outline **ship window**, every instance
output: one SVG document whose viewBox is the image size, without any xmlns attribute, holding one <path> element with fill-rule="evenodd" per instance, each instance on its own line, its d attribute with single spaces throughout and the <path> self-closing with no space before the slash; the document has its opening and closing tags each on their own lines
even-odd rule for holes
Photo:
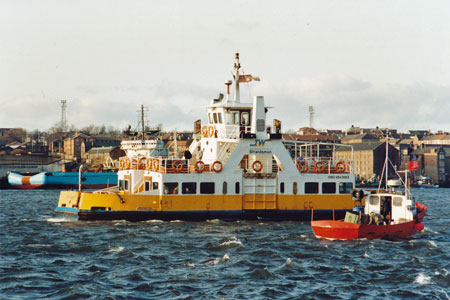
<svg viewBox="0 0 450 300">
<path fill-rule="evenodd" d="M 353 188 L 353 183 L 349 182 L 340 182 L 339 185 L 339 193 L 342 194 L 346 194 L 350 192 Z"/>
<path fill-rule="evenodd" d="M 293 194 L 296 195 L 297 194 L 298 186 L 297 182 L 293 182 Z"/>
<path fill-rule="evenodd" d="M 182 183 L 182 194 L 196 194 L 196 183 L 194 182 L 186 182 Z"/>
<path fill-rule="evenodd" d="M 249 124 L 249 113 L 247 112 L 242 112 L 241 115 L 241 125 L 246 126 L 250 125 Z"/>
<path fill-rule="evenodd" d="M 218 122 L 219 124 L 223 124 L 222 113 L 218 113 Z"/>
<path fill-rule="evenodd" d="M 129 190 L 129 180 L 124 180 L 124 188 L 125 190 Z"/>
<path fill-rule="evenodd" d="M 145 191 L 149 191 L 150 189 L 150 185 L 151 187 L 150 182 L 151 181 L 145 181 Z"/>
<path fill-rule="evenodd" d="M 284 182 L 281 182 L 280 185 L 280 193 L 284 194 L 285 190 L 284 192 Z"/>
<path fill-rule="evenodd" d="M 164 194 L 178 194 L 178 183 L 174 182 L 174 183 L 167 182 L 169 183 L 164 183 Z"/>
<path fill-rule="evenodd" d="M 153 190 L 158 190 L 159 189 L 159 185 L 158 182 L 153 182 Z"/>
<path fill-rule="evenodd" d="M 217 124 L 218 122 L 217 113 L 214 113 L 213 116 L 214 124 Z"/>
<path fill-rule="evenodd" d="M 319 190 L 319 184 L 316 182 L 305 182 L 305 194 L 318 194 Z"/>
<path fill-rule="evenodd" d="M 122 180 L 119 180 L 119 190 L 124 190 L 125 189 L 124 186 L 125 188 L 125 183 L 124 182 L 126 181 Z"/>
<path fill-rule="evenodd" d="M 259 132 L 261 132 L 265 131 L 265 120 L 263 119 L 257 119 L 256 122 L 256 130 Z"/>
<path fill-rule="evenodd" d="M 370 196 L 369 201 L 370 205 L 379 205 L 379 197 L 377 196 Z"/>
<path fill-rule="evenodd" d="M 240 193 L 240 186 L 239 182 L 236 182 L 235 185 L 235 193 L 238 194 Z"/>
<path fill-rule="evenodd" d="M 212 124 L 213 124 L 213 120 L 212 113 L 209 113 L 209 123 Z"/>
<path fill-rule="evenodd" d="M 223 191 L 222 192 L 224 195 L 227 194 L 227 182 L 223 182 Z"/>
<path fill-rule="evenodd" d="M 322 183 L 322 193 L 325 194 L 335 194 L 336 192 L 336 184 L 333 182 L 326 182 Z"/>
<path fill-rule="evenodd" d="M 200 193 L 203 194 L 214 194 L 215 192 L 215 186 L 214 182 L 201 182 L 200 185 Z"/>
<path fill-rule="evenodd" d="M 393 200 L 393 206 L 401 207 L 402 205 L 402 197 L 394 197 Z"/>
</svg>

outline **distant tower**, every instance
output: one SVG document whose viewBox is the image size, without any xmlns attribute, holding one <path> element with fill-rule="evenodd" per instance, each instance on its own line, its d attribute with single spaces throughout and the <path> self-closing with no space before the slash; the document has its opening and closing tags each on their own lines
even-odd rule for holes
<svg viewBox="0 0 450 300">
<path fill-rule="evenodd" d="M 314 128 L 313 125 L 314 127 L 314 122 L 313 124 L 314 118 L 314 108 L 313 106 L 309 106 L 309 126 L 310 128 Z"/>
<path fill-rule="evenodd" d="M 65 132 L 66 130 L 66 113 L 67 101 L 65 100 L 61 100 L 61 133 Z"/>
</svg>

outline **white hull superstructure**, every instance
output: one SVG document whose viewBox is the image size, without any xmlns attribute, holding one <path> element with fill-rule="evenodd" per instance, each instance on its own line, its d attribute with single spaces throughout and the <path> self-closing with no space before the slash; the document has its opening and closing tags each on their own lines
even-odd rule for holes
<svg viewBox="0 0 450 300">
<path fill-rule="evenodd" d="M 237 53 L 234 68 L 234 96 L 230 95 L 231 80 L 226 82 L 227 90 L 226 96 L 221 95 L 207 107 L 208 122 L 202 126 L 197 122 L 192 143 L 187 157 L 182 158 L 162 156 L 139 148 L 146 144 L 148 140 L 136 141 L 123 148 L 127 154 L 118 173 L 119 182 L 117 188 L 89 193 L 81 192 L 62 192 L 56 212 L 78 215 L 79 219 L 127 219 L 131 220 L 164 219 L 202 220 L 215 218 L 230 219 L 309 220 L 313 208 L 316 218 L 329 217 L 334 213 L 343 215 L 353 208 L 353 201 L 349 193 L 354 188 L 355 176 L 352 171 L 352 162 L 336 156 L 334 144 L 304 143 L 282 140 L 280 121 L 274 120 L 270 126 L 265 118 L 268 110 L 263 97 L 258 96 L 241 103 L 239 88 L 240 82 L 249 82 L 260 78 L 240 74 L 239 57 Z"/>
</svg>

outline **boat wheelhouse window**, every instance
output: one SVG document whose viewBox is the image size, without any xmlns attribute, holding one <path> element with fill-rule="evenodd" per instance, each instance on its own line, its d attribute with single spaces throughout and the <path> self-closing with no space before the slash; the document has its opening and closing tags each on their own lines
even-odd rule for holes
<svg viewBox="0 0 450 300">
<path fill-rule="evenodd" d="M 222 192 L 224 195 L 227 194 L 227 182 L 223 182 L 223 191 Z"/>
<path fill-rule="evenodd" d="M 319 183 L 315 182 L 305 182 L 305 194 L 318 194 L 319 190 Z"/>
<path fill-rule="evenodd" d="M 339 185 L 339 193 L 342 194 L 346 194 L 350 192 L 353 188 L 353 183 L 349 182 L 340 182 Z"/>
<path fill-rule="evenodd" d="M 249 113 L 247 112 L 242 112 L 241 115 L 241 121 L 240 125 L 247 126 L 249 125 Z"/>
<path fill-rule="evenodd" d="M 150 181 L 145 181 L 145 191 L 149 191 L 150 189 L 150 185 L 151 187 Z"/>
<path fill-rule="evenodd" d="M 218 113 L 218 122 L 219 124 L 223 124 L 222 113 Z"/>
<path fill-rule="evenodd" d="M 125 190 L 129 190 L 129 180 L 124 180 L 124 184 L 125 182 L 124 187 Z"/>
<path fill-rule="evenodd" d="M 128 188 L 128 180 L 119 180 L 119 190 L 127 190 Z"/>
<path fill-rule="evenodd" d="M 214 182 L 201 182 L 200 185 L 200 193 L 203 194 L 214 194 L 215 192 L 215 186 Z"/>
<path fill-rule="evenodd" d="M 379 205 L 379 197 L 377 196 L 370 196 L 369 201 L 370 205 Z"/>
<path fill-rule="evenodd" d="M 401 207 L 402 205 L 402 197 L 394 197 L 393 200 L 393 206 Z"/>
<path fill-rule="evenodd" d="M 167 182 L 169 183 L 164 183 L 164 194 L 178 194 L 178 183 L 176 182 L 170 183 L 172 182 Z"/>
<path fill-rule="evenodd" d="M 182 194 L 196 194 L 196 183 L 194 182 L 183 182 L 182 185 Z"/>
<path fill-rule="evenodd" d="M 322 184 L 322 194 L 335 194 L 336 192 L 336 184 L 333 182 L 325 182 L 323 183 Z"/>
<path fill-rule="evenodd" d="M 235 184 L 235 193 L 238 194 L 240 193 L 240 184 L 241 183 L 237 182 Z"/>
<path fill-rule="evenodd" d="M 212 113 L 209 113 L 209 123 L 212 124 L 213 124 L 213 120 Z"/>
<path fill-rule="evenodd" d="M 213 116 L 214 124 L 217 124 L 218 122 L 217 113 L 213 113 Z"/>
<path fill-rule="evenodd" d="M 297 182 L 293 182 L 293 194 L 296 195 L 298 191 L 298 186 Z"/>
<path fill-rule="evenodd" d="M 158 190 L 159 186 L 158 182 L 153 182 L 153 190 Z"/>
<path fill-rule="evenodd" d="M 285 191 L 284 190 L 285 186 L 284 182 L 281 182 L 280 185 L 280 193 L 284 193 Z"/>
<path fill-rule="evenodd" d="M 228 114 L 227 112 L 225 116 L 226 120 L 226 124 L 229 125 L 238 125 L 239 123 L 239 112 L 237 111 L 230 111 Z"/>
</svg>

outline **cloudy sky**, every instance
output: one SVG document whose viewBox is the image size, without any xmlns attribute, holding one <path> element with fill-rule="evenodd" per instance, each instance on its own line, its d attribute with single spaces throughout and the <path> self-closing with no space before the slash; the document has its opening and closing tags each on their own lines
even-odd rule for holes
<svg viewBox="0 0 450 300">
<path fill-rule="evenodd" d="M 18 127 L 45 130 L 60 121 L 61 115 L 60 99 L 67 99 L 67 122 L 79 128 L 94 124 L 123 128 L 128 124 L 136 125 L 138 108 L 142 103 L 147 107 L 151 125 L 162 123 L 164 129 L 191 129 L 193 121 L 204 116 L 204 107 L 225 88 L 223 82 L 230 79 L 235 52 L 239 51 L 244 72 L 260 76 L 261 81 L 252 83 L 242 91 L 243 99 L 263 94 L 267 105 L 274 106 L 268 117 L 282 119 L 284 129 L 295 129 L 309 125 L 309 105 L 315 107 L 314 128 L 347 129 L 352 125 L 364 127 L 389 127 L 404 131 L 411 129 L 450 130 L 450 1 L 351 1 L 300 0 L 284 1 L 214 1 L 88 0 L 82 1 L 46 0 L 36 1 L 2 0 L 0 7 L 0 127 Z"/>
</svg>

